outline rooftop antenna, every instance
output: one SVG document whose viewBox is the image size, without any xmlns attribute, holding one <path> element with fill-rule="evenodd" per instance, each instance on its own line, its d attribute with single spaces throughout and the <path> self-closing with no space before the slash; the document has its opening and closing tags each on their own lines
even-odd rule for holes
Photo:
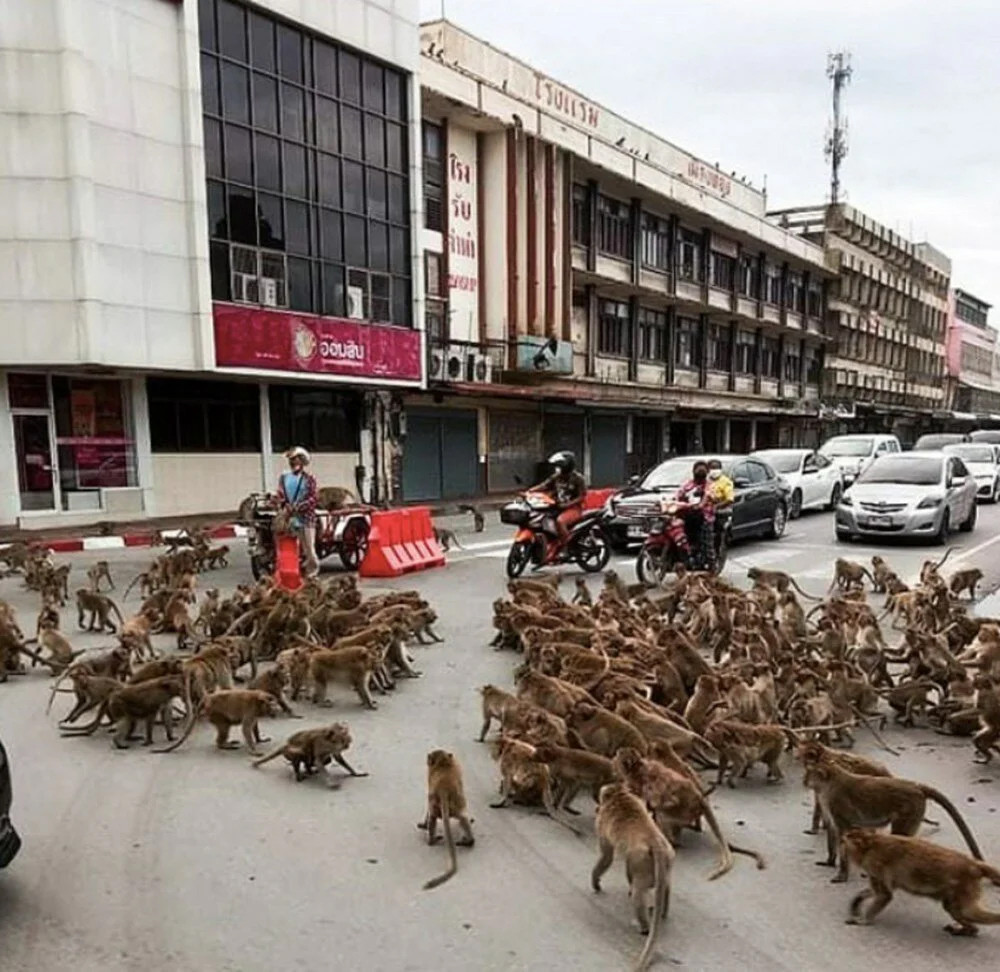
<svg viewBox="0 0 1000 972">
<path fill-rule="evenodd" d="M 847 129 L 847 118 L 841 114 L 841 92 L 852 76 L 851 57 L 849 52 L 842 51 L 828 55 L 827 77 L 833 80 L 833 117 L 825 144 L 824 155 L 831 165 L 831 187 L 830 200 L 832 204 L 838 203 L 840 198 L 840 166 L 848 152 Z"/>
</svg>

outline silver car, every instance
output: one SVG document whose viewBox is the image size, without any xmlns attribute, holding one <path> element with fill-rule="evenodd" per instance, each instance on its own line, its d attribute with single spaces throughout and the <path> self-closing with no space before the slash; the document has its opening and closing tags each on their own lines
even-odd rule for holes
<svg viewBox="0 0 1000 972">
<path fill-rule="evenodd" d="M 977 484 L 977 498 L 981 501 L 996 503 L 1000 498 L 1000 446 L 983 442 L 973 442 L 950 445 L 946 445 L 942 451 L 960 458 Z"/>
<path fill-rule="evenodd" d="M 947 452 L 914 452 L 876 457 L 844 494 L 835 512 L 835 531 L 838 542 L 859 537 L 888 536 L 927 537 L 943 544 L 952 530 L 972 531 L 977 521 L 976 483 L 961 458 Z"/>
</svg>

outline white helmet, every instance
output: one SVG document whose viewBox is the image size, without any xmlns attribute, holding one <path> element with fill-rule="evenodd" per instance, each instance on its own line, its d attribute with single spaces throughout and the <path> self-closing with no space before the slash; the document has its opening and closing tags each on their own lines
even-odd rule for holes
<svg viewBox="0 0 1000 972">
<path fill-rule="evenodd" d="M 295 458 L 300 459 L 307 466 L 311 461 L 311 457 L 309 452 L 303 447 L 297 446 L 288 450 L 285 455 L 288 460 Z"/>
</svg>

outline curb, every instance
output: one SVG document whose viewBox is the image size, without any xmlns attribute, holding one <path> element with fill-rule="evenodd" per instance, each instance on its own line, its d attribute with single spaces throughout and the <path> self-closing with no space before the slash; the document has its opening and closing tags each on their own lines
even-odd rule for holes
<svg viewBox="0 0 1000 972">
<path fill-rule="evenodd" d="M 160 530 L 156 533 L 146 532 L 112 536 L 92 536 L 73 538 L 60 538 L 40 542 L 39 545 L 55 553 L 66 553 L 88 551 L 119 549 L 130 547 L 145 547 L 152 546 L 158 537 L 169 537 L 181 534 L 183 530 Z M 247 528 L 237 524 L 228 524 L 213 529 L 209 535 L 213 539 L 225 539 L 245 537 L 247 533 Z"/>
</svg>

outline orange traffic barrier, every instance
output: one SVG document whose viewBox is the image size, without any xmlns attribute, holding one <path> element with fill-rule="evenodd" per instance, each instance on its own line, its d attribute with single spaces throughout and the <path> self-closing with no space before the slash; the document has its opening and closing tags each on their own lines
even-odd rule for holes
<svg viewBox="0 0 1000 972">
<path fill-rule="evenodd" d="M 604 506 L 608 498 L 618 491 L 614 488 L 603 488 L 605 489 L 588 490 L 585 497 L 583 505 L 583 510 L 591 510 L 598 509 Z"/>
<path fill-rule="evenodd" d="M 276 580 L 277 586 L 292 592 L 299 590 L 304 584 L 300 569 L 300 557 L 299 542 L 296 536 L 288 534 L 280 534 L 276 539 Z"/>
<path fill-rule="evenodd" d="M 434 536 L 429 509 L 425 507 L 373 512 L 368 549 L 359 569 L 362 577 L 395 577 L 413 571 L 444 565 L 445 557 Z"/>
</svg>

